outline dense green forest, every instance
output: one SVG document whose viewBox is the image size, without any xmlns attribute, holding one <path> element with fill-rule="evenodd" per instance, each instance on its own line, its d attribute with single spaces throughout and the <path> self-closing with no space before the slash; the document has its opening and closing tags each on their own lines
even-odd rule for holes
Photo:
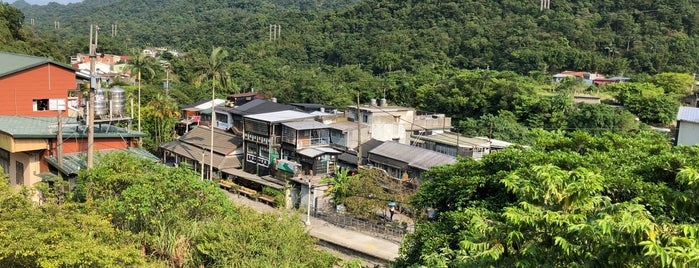
<svg viewBox="0 0 699 268">
<path fill-rule="evenodd" d="M 465 69 L 485 68 L 514 71 L 523 75 L 533 71 L 552 73 L 566 69 L 593 71 L 612 75 L 625 74 L 671 72 L 695 72 L 699 67 L 693 59 L 699 57 L 698 34 L 699 15 L 695 1 L 553 1 L 549 9 L 540 11 L 538 1 L 495 0 L 489 1 L 400 1 L 394 0 L 338 1 L 248 1 L 244 0 L 204 1 L 171 0 L 146 2 L 133 0 L 111 1 L 87 0 L 82 3 L 67 5 L 21 6 L 27 20 L 34 18 L 35 24 L 30 26 L 42 35 L 60 43 L 71 54 L 87 47 L 86 37 L 89 24 L 101 24 L 105 35 L 109 35 L 112 23 L 118 25 L 119 33 L 116 39 L 105 38 L 104 51 L 122 54 L 147 45 L 173 47 L 184 51 L 217 46 L 233 48 L 242 62 L 248 62 L 244 52 L 262 53 L 261 49 L 288 63 L 336 66 L 361 64 L 363 69 L 377 75 L 396 70 L 413 72 L 423 65 L 440 65 Z M 267 44 L 270 24 L 282 25 L 281 39 L 273 44 Z M 54 29 L 55 20 L 61 23 L 61 29 Z"/>
</svg>

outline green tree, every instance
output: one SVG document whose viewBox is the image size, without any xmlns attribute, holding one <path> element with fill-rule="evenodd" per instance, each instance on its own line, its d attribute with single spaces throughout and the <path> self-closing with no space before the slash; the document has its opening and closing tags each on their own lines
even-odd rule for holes
<svg viewBox="0 0 699 268">
<path fill-rule="evenodd" d="M 145 131 L 150 134 L 146 139 L 146 148 L 148 148 L 152 151 L 156 151 L 160 144 L 174 140 L 173 130 L 180 116 L 179 109 L 173 98 L 158 93 L 153 100 L 149 101 L 144 110 Z"/>
<path fill-rule="evenodd" d="M 8 177 L 0 175 L 0 233 L 0 267 L 98 267 L 139 266 L 144 264 L 144 260 L 140 254 L 134 237 L 128 232 L 114 229 L 107 217 L 93 213 L 84 213 L 81 206 L 73 204 L 67 205 L 48 203 L 40 207 L 35 205 L 25 197 L 13 191 L 6 182 Z"/>
<path fill-rule="evenodd" d="M 184 164 L 176 168 L 171 168 L 124 153 L 113 153 L 99 157 L 94 168 L 80 173 L 76 201 L 87 201 L 85 210 L 109 219 L 112 225 L 109 230 L 118 230 L 133 234 L 131 241 L 140 243 L 141 254 L 146 256 L 149 263 L 165 264 L 172 267 L 196 267 L 200 266 L 231 267 L 267 267 L 282 263 L 291 266 L 330 267 L 336 259 L 325 252 L 315 250 L 315 241 L 303 228 L 298 217 L 292 216 L 279 217 L 277 213 L 263 214 L 232 204 L 216 184 L 199 180 L 199 175 Z"/>
<path fill-rule="evenodd" d="M 697 149 L 686 147 L 671 147 L 661 135 L 653 132 L 640 131 L 636 133 L 610 133 L 594 136 L 584 132 L 538 132 L 537 142 L 529 149 L 511 148 L 503 152 L 493 153 L 478 161 L 463 159 L 453 165 L 438 167 L 427 172 L 433 179 L 424 184 L 414 199 L 414 205 L 419 209 L 432 208 L 438 211 L 437 218 L 417 221 L 415 233 L 409 235 L 404 242 L 397 266 L 453 267 L 530 266 L 534 265 L 553 266 L 693 266 L 697 264 L 696 218 L 689 216 L 696 207 L 693 190 L 697 174 Z"/>
<path fill-rule="evenodd" d="M 132 77 L 135 77 L 136 81 L 140 84 L 142 79 L 145 81 L 152 81 L 156 75 L 156 71 L 161 68 L 156 59 L 152 57 L 145 54 L 139 54 L 139 55 L 130 59 L 127 63 L 126 70 L 130 71 Z"/>
<path fill-rule="evenodd" d="M 627 131 L 634 130 L 639 128 L 639 124 L 635 119 L 634 115 L 625 110 L 613 108 L 605 105 L 581 103 L 577 105 L 577 109 L 568 117 L 568 128 L 575 130 L 581 130 L 596 134 L 612 131 Z"/>
<path fill-rule="evenodd" d="M 661 73 L 653 76 L 652 79 L 652 83 L 664 89 L 665 93 L 672 96 L 677 97 L 683 97 L 691 93 L 695 83 L 694 78 L 692 75 L 684 73 Z"/>
</svg>

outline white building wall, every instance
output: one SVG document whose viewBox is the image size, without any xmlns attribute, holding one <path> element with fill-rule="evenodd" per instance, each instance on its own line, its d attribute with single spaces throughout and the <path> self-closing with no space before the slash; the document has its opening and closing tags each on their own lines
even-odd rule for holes
<svg viewBox="0 0 699 268">
<path fill-rule="evenodd" d="M 679 121 L 678 132 L 677 145 L 694 145 L 699 144 L 699 124 L 691 122 L 683 121 Z"/>
</svg>

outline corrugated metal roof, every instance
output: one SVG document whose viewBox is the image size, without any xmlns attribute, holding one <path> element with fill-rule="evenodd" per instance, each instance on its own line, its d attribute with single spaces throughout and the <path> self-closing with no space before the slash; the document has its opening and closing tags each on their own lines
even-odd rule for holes
<svg viewBox="0 0 699 268">
<path fill-rule="evenodd" d="M 266 113 L 291 110 L 296 110 L 296 108 L 290 105 L 281 104 L 261 99 L 256 99 L 251 101 L 237 107 L 233 109 L 228 110 L 229 113 L 242 116 L 247 115 L 259 114 Z"/>
<path fill-rule="evenodd" d="M 181 109 L 191 111 L 199 111 L 208 110 L 210 114 L 211 105 L 211 101 L 210 99 L 208 100 L 203 100 L 193 104 L 185 106 Z M 223 99 L 214 99 L 214 103 L 216 107 L 217 106 L 224 105 L 227 101 Z"/>
<path fill-rule="evenodd" d="M 0 77 L 8 75 L 28 69 L 44 64 L 52 64 L 68 69 L 72 71 L 76 71 L 76 69 L 71 67 L 71 66 L 56 62 L 48 58 L 17 54 L 5 52 L 0 52 Z"/>
<path fill-rule="evenodd" d="M 77 153 L 67 154 L 63 156 L 63 166 L 59 166 L 57 157 L 55 156 L 46 157 L 45 160 L 47 163 L 53 166 L 61 172 L 65 174 L 76 174 L 78 170 L 87 169 L 87 158 L 86 153 L 82 152 Z M 147 151 L 140 148 L 127 148 L 125 149 L 118 149 L 102 150 L 97 152 L 97 156 L 115 152 L 125 152 L 156 162 L 160 159 Z"/>
<path fill-rule="evenodd" d="M 357 128 L 357 123 L 355 122 L 351 122 L 347 121 L 345 122 L 341 122 L 330 124 L 330 126 L 331 128 L 343 131 L 356 130 Z M 361 124 L 362 129 L 363 128 L 365 128 L 370 127 L 366 124 Z"/>
<path fill-rule="evenodd" d="M 160 148 L 174 153 L 183 157 L 198 161 L 199 163 L 203 162 L 207 165 L 211 165 L 211 159 L 209 150 L 202 149 L 202 148 L 179 141 L 173 141 L 160 145 Z M 219 170 L 234 168 L 241 168 L 240 159 L 236 156 L 225 156 L 215 153 L 213 156 L 213 164 L 212 166 Z"/>
<path fill-rule="evenodd" d="M 677 116 L 677 121 L 685 121 L 690 122 L 699 123 L 699 108 L 689 107 L 679 107 L 679 110 Z"/>
<path fill-rule="evenodd" d="M 57 118 L 53 117 L 39 117 L 17 116 L 0 116 L 0 131 L 17 138 L 55 138 L 57 131 Z M 130 131 L 122 128 L 107 124 L 99 124 L 95 126 L 95 138 L 136 137 L 147 137 L 145 133 L 134 131 Z M 63 125 L 63 138 L 87 138 L 87 129 L 85 125 L 79 122 L 76 118 L 70 117 L 62 117 Z"/>
<path fill-rule="evenodd" d="M 489 147 L 489 142 L 480 139 L 461 136 L 459 134 L 448 132 L 429 135 L 411 135 L 412 138 L 420 140 L 425 140 L 454 146 L 465 147 Z"/>
<path fill-rule="evenodd" d="M 384 142 L 383 144 L 371 150 L 368 154 L 374 154 L 388 158 L 394 159 L 408 164 L 409 166 L 423 170 L 427 170 L 432 167 L 441 165 L 452 164 L 456 162 L 456 158 L 451 156 L 425 149 L 395 142 Z"/>
<path fill-rule="evenodd" d="M 330 126 L 316 121 L 299 121 L 295 122 L 291 122 L 283 123 L 283 125 L 291 128 L 297 130 L 304 130 L 319 129 L 323 129 L 330 128 Z"/>
<path fill-rule="evenodd" d="M 214 127 L 214 152 L 223 155 L 227 155 L 234 151 L 238 148 L 241 147 L 243 142 L 242 137 L 236 135 Z M 185 134 L 179 138 L 179 141 L 198 147 L 202 150 L 204 149 L 208 150 L 211 145 L 211 135 L 210 128 L 201 126 L 198 126 Z"/>
<path fill-rule="evenodd" d="M 273 123 L 282 122 L 286 122 L 303 119 L 312 118 L 315 116 L 313 115 L 297 111 L 285 110 L 287 111 L 282 111 L 267 113 L 258 114 L 243 116 L 247 118 Z"/>
<path fill-rule="evenodd" d="M 306 148 L 299 151 L 296 153 L 313 158 L 320 155 L 328 153 L 331 154 L 340 154 L 341 152 L 336 150 L 329 147 L 318 147 L 314 148 Z"/>
</svg>

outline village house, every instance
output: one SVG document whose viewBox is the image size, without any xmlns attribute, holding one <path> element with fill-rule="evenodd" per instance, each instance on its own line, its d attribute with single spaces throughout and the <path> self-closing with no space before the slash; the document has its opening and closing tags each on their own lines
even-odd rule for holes
<svg viewBox="0 0 699 268">
<path fill-rule="evenodd" d="M 220 177 L 226 177 L 221 173 L 235 174 L 237 169 L 241 168 L 241 160 L 243 156 L 243 142 L 241 137 L 214 127 L 214 139 L 212 143 L 210 127 L 198 126 L 188 132 L 174 141 L 159 145 L 163 152 L 163 158 L 165 163 L 171 165 L 179 165 L 184 162 L 188 164 L 193 169 L 200 172 L 203 178 Z M 212 158 L 210 155 L 211 144 L 214 144 L 213 151 L 213 163 L 210 162 Z M 213 171 L 217 174 L 209 174 L 209 166 L 213 166 Z"/>
<path fill-rule="evenodd" d="M 85 167 L 85 159 L 80 156 L 87 151 L 87 132 L 81 109 L 79 84 L 84 83 L 88 78 L 71 67 L 46 58 L 0 52 L 0 90 L 6 98 L 0 98 L 0 166 L 10 177 L 11 185 L 19 185 L 31 186 L 51 173 L 69 179 L 74 178 L 76 171 Z M 144 133 L 132 131 L 111 125 L 108 120 L 101 120 L 94 126 L 94 150 L 99 151 L 122 150 L 153 159 L 158 158 L 136 148 L 138 139 L 145 137 Z M 100 104 L 102 108 L 106 108 L 106 96 Z M 101 111 L 95 104 L 96 111 Z M 118 107 L 123 109 L 123 104 Z"/>
<path fill-rule="evenodd" d="M 398 180 L 407 181 L 413 179 L 413 184 L 417 185 L 421 184 L 423 177 L 423 173 L 433 167 L 443 165 L 456 163 L 456 158 L 448 155 L 425 149 L 396 142 L 387 141 L 368 152 L 368 161 L 370 165 L 385 170 L 389 175 Z"/>
<path fill-rule="evenodd" d="M 478 160 L 490 153 L 490 143 L 486 140 L 475 138 L 465 137 L 457 133 L 448 132 L 430 135 L 415 135 L 411 136 L 411 145 L 442 153 L 454 157 L 459 156 L 471 158 Z"/>
</svg>

